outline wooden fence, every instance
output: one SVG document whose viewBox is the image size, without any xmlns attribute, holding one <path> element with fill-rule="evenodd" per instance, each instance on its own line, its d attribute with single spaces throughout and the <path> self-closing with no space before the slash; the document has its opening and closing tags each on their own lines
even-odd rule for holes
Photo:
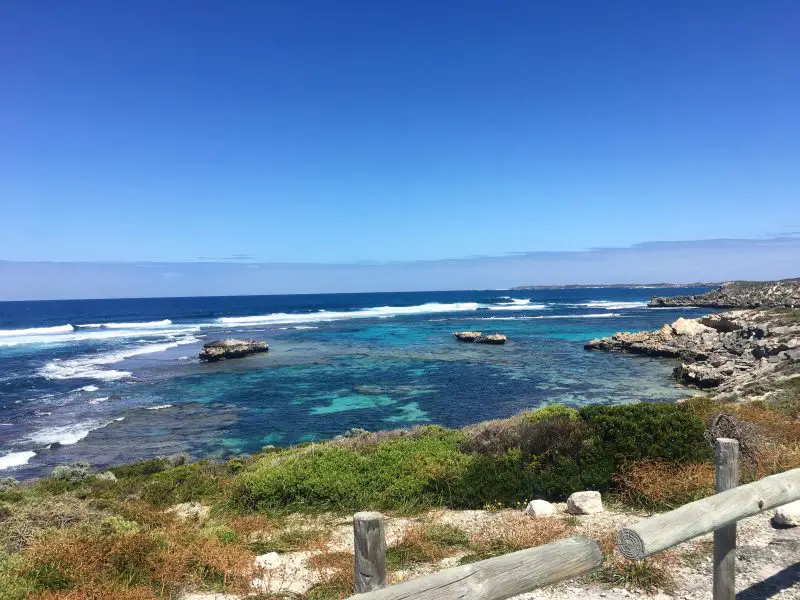
<svg viewBox="0 0 800 600">
<path fill-rule="evenodd" d="M 356 599 L 361 600 L 452 600 L 464 598 L 483 600 L 502 600 L 547 585 L 586 574 L 603 565 L 603 556 L 596 542 L 585 536 L 576 536 L 536 547 L 445 570 L 387 587 L 385 534 L 382 515 L 373 511 L 354 515 L 355 569 Z M 704 534 L 714 532 L 713 600 L 735 600 L 735 557 L 737 521 L 800 499 L 800 469 L 795 469 L 738 487 L 739 467 L 737 440 L 721 438 L 716 440 L 716 474 L 717 494 L 682 506 L 677 509 L 639 522 L 618 532 L 618 547 L 623 556 L 631 560 L 639 560 Z"/>
</svg>

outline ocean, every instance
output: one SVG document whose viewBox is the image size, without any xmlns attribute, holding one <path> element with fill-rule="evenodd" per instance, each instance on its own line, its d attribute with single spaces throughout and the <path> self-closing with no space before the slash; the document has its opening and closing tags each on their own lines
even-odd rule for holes
<svg viewBox="0 0 800 600">
<path fill-rule="evenodd" d="M 708 309 L 656 309 L 645 306 L 650 296 L 706 292 L 702 289 L 584 288 L 525 291 L 479 291 L 0 302 L 0 475 L 27 478 L 46 474 L 53 465 L 85 460 L 98 467 L 184 451 L 194 458 L 222 458 L 255 452 L 266 445 L 282 445 L 326 439 L 358 426 L 371 431 L 429 423 L 453 427 L 500 417 L 553 402 L 571 405 L 673 400 L 686 394 L 669 378 L 673 361 L 583 351 L 583 341 L 616 332 L 654 329 L 681 316 L 698 316 Z M 210 365 L 196 359 L 203 342 L 228 337 L 263 339 L 271 345 L 268 353 Z M 462 330 L 505 333 L 510 339 L 503 347 L 457 342 L 451 332 Z"/>
</svg>

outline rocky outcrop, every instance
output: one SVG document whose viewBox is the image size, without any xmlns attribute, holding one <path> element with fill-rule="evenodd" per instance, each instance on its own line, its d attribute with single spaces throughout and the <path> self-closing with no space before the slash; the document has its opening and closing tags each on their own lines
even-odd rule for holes
<svg viewBox="0 0 800 600">
<path fill-rule="evenodd" d="M 507 340 L 507 336 L 503 334 L 491 334 L 486 336 L 481 336 L 476 339 L 476 343 L 483 344 L 487 344 L 500 345 L 505 344 Z"/>
<path fill-rule="evenodd" d="M 455 336 L 457 340 L 465 342 L 474 342 L 481 337 L 482 333 L 474 331 L 464 331 L 460 332 L 454 332 L 453 336 Z"/>
<path fill-rule="evenodd" d="M 800 279 L 789 279 L 776 281 L 756 282 L 739 281 L 724 283 L 719 288 L 700 295 L 677 296 L 671 297 L 653 297 L 649 303 L 650 307 L 668 307 L 695 306 L 721 308 L 800 308 Z"/>
<path fill-rule="evenodd" d="M 215 362 L 224 359 L 240 358 L 257 353 L 267 352 L 269 348 L 266 342 L 254 340 L 247 340 L 228 339 L 224 340 L 211 341 L 205 344 L 199 354 L 199 358 L 204 361 L 211 362 Z"/>
<path fill-rule="evenodd" d="M 721 392 L 730 392 L 739 397 L 746 391 L 754 389 L 756 380 L 773 380 L 800 375 L 800 309 L 756 309 L 724 312 L 695 319 L 680 319 L 653 332 L 619 333 L 607 338 L 594 339 L 584 345 L 587 350 L 613 351 L 681 359 L 673 372 L 674 378 L 683 384 L 704 389 L 716 389 Z"/>
<path fill-rule="evenodd" d="M 492 334 L 484 336 L 482 332 L 470 331 L 464 331 L 462 332 L 454 332 L 454 336 L 460 341 L 486 344 L 501 345 L 506 343 L 508 337 L 503 334 Z"/>
</svg>

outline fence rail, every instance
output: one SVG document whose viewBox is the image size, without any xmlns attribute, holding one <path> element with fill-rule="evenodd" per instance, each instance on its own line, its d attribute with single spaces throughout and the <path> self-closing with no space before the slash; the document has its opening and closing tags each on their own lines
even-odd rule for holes
<svg viewBox="0 0 800 600">
<path fill-rule="evenodd" d="M 386 547 L 380 513 L 357 513 L 354 518 L 356 592 L 361 592 L 350 598 L 361 600 L 453 600 L 467 598 L 482 600 L 500 600 L 560 581 L 588 573 L 602 565 L 603 556 L 596 542 L 585 536 L 576 536 L 536 547 L 445 570 L 398 584 L 386 587 L 385 557 Z M 738 487 L 738 441 L 722 438 L 716 441 L 717 494 L 682 506 L 672 511 L 643 520 L 618 532 L 617 541 L 620 552 L 629 560 L 638 560 L 704 534 L 714 532 L 713 600 L 735 600 L 735 557 L 737 521 L 800 499 L 800 469 L 794 469 Z"/>
</svg>

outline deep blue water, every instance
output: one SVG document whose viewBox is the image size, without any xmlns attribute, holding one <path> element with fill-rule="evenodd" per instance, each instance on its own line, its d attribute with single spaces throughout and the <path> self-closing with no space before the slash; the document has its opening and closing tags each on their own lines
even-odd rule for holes
<svg viewBox="0 0 800 600">
<path fill-rule="evenodd" d="M 647 309 L 649 296 L 699 292 L 704 290 L 616 289 L 541 290 L 528 292 L 484 291 L 98 300 L 0 303 L 0 466 L 2 473 L 25 477 L 43 473 L 54 464 L 84 459 L 98 466 L 184 451 L 194 456 L 221 457 L 252 452 L 267 444 L 285 444 L 331 437 L 356 426 L 374 430 L 428 423 L 456 426 L 508 415 L 553 401 L 576 405 L 601 402 L 670 401 L 686 394 L 669 379 L 672 361 L 583 351 L 583 342 L 593 337 L 654 328 L 683 316 L 703 314 L 699 309 Z M 264 339 L 270 343 L 269 354 L 213 364 L 202 364 L 195 358 L 203 341 L 231 336 Z M 465 329 L 507 333 L 510 342 L 499 347 L 458 343 L 451 332 Z"/>
</svg>

